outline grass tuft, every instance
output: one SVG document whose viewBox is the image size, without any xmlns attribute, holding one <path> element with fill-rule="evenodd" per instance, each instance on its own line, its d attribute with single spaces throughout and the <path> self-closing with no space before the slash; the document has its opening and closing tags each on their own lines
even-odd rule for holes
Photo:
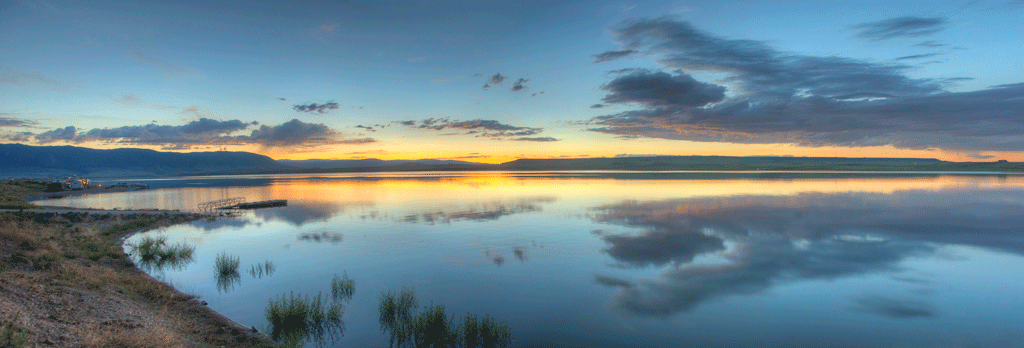
<svg viewBox="0 0 1024 348">
<path fill-rule="evenodd" d="M 217 274 L 222 275 L 226 275 L 237 274 L 240 263 L 240 258 L 237 256 L 233 256 L 229 255 L 225 252 L 222 252 L 216 257 L 215 262 L 215 269 Z"/>
<path fill-rule="evenodd" d="M 260 279 L 264 276 L 272 276 L 275 271 L 276 271 L 276 267 L 273 262 L 267 260 L 263 263 L 259 263 L 251 266 L 249 272 L 252 277 Z"/>
<path fill-rule="evenodd" d="M 405 289 L 399 294 L 389 292 L 382 295 L 380 306 L 380 327 L 391 334 L 391 346 L 434 347 L 508 347 L 511 342 L 511 331 L 506 323 L 500 323 L 487 315 L 481 320 L 475 315 L 467 313 L 458 323 L 454 316 L 448 316 L 443 305 L 429 305 L 420 313 L 414 311 L 417 301 L 412 290 Z"/>
<path fill-rule="evenodd" d="M 20 312 L 17 312 L 12 316 L 0 319 L 0 347 L 13 347 L 18 348 L 23 347 L 27 347 L 31 333 L 29 330 L 18 325 L 18 320 L 20 316 Z"/>
<path fill-rule="evenodd" d="M 332 288 L 332 296 L 334 300 L 350 301 L 353 296 L 355 291 L 355 285 L 354 281 L 348 277 L 347 272 L 344 272 L 342 277 L 335 275 L 331 282 Z"/>
<path fill-rule="evenodd" d="M 172 267 L 176 269 L 180 269 L 189 263 L 193 262 L 194 246 L 184 243 L 180 243 L 173 245 L 168 245 L 166 236 L 146 236 L 136 243 L 128 244 L 131 249 L 131 254 L 137 257 L 139 266 L 145 269 L 152 269 L 161 270 L 167 267 Z"/>
<path fill-rule="evenodd" d="M 104 236 L 109 236 L 123 233 L 131 231 L 137 229 L 146 227 L 152 225 L 156 220 L 152 218 L 145 218 L 122 224 L 115 225 L 102 229 L 100 233 Z"/>
<path fill-rule="evenodd" d="M 315 342 L 321 346 L 328 338 L 333 342 L 336 338 L 343 335 L 344 325 L 342 318 L 344 311 L 344 307 L 341 303 L 335 302 L 325 303 L 322 298 L 322 294 L 318 293 L 315 297 L 299 295 L 290 292 L 287 296 L 282 295 L 269 301 L 265 310 L 265 316 L 270 325 L 270 336 L 282 346 L 289 347 L 298 347 L 309 341 Z"/>
</svg>

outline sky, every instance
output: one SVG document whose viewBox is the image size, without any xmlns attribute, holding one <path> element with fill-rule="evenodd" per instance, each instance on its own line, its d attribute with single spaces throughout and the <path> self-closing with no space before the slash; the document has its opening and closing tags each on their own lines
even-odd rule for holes
<svg viewBox="0 0 1024 348">
<path fill-rule="evenodd" d="M 919 157 L 958 161 L 1024 160 L 1024 0 L 836 1 L 367 1 L 110 1 L 0 0 L 0 143 L 83 146 L 101 149 L 131 147 L 168 151 L 249 151 L 280 159 L 458 159 L 496 164 L 518 158 L 566 158 L 660 155 Z"/>
</svg>

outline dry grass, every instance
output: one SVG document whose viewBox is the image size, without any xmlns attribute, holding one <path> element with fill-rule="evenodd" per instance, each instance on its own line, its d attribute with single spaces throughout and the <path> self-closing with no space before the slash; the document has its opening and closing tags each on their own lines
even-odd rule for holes
<svg viewBox="0 0 1024 348">
<path fill-rule="evenodd" d="M 6 181 L 0 185 L 0 208 L 13 209 L 29 209 L 37 207 L 26 201 L 26 198 L 37 192 L 44 190 L 44 185 L 30 183 L 26 181 Z"/>
<path fill-rule="evenodd" d="M 107 348 L 164 347 L 185 347 L 184 341 L 176 333 L 161 326 L 136 328 L 126 328 L 122 326 L 106 326 L 92 325 L 85 327 L 82 331 L 83 338 L 78 344 L 83 347 Z"/>
</svg>

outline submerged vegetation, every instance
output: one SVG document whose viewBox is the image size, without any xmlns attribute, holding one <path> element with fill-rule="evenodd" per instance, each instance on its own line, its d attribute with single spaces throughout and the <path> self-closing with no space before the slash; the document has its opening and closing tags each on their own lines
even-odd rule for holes
<svg viewBox="0 0 1024 348">
<path fill-rule="evenodd" d="M 353 280 L 348 277 L 347 272 L 345 272 L 342 277 L 335 275 L 331 282 L 332 288 L 332 296 L 335 301 L 341 300 L 348 301 L 353 297 L 355 290 L 355 285 Z"/>
<path fill-rule="evenodd" d="M 138 258 L 140 267 L 148 269 L 162 270 L 163 268 L 168 267 L 179 269 L 189 263 L 193 262 L 193 254 L 195 247 L 184 242 L 173 245 L 168 245 L 166 236 L 145 236 L 139 242 L 127 244 L 132 249 L 131 253 Z"/>
<path fill-rule="evenodd" d="M 322 345 L 328 338 L 332 341 L 343 335 L 344 325 L 342 318 L 344 311 L 344 305 L 336 301 L 325 303 L 322 298 L 322 293 L 318 293 L 315 297 L 299 295 L 290 293 L 270 300 L 265 310 L 265 316 L 271 326 L 269 330 L 271 338 L 280 343 L 282 347 L 299 347 L 310 341 Z"/>
<path fill-rule="evenodd" d="M 499 323 L 495 319 L 485 315 L 482 319 L 468 313 L 460 319 L 448 316 L 443 305 L 429 305 L 421 312 L 415 313 L 418 301 L 412 289 L 403 289 L 400 294 L 389 292 L 382 294 L 379 308 L 381 329 L 390 333 L 390 344 L 394 347 L 508 347 L 511 342 L 511 331 L 505 323 Z"/>
</svg>

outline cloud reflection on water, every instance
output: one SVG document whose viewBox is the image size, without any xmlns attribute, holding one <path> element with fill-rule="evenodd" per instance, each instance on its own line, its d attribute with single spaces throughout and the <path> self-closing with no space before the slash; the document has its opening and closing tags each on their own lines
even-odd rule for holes
<svg viewBox="0 0 1024 348">
<path fill-rule="evenodd" d="M 608 246 L 604 251 L 618 262 L 638 267 L 668 265 L 656 280 L 629 280 L 595 274 L 595 283 L 620 289 L 612 301 L 612 308 L 643 316 L 666 316 L 689 311 L 708 300 L 722 296 L 759 293 L 779 284 L 800 281 L 833 279 L 887 271 L 901 271 L 900 262 L 914 256 L 935 256 L 937 249 L 946 244 L 966 245 L 1024 255 L 1024 239 L 1018 235 L 1024 226 L 1024 198 L 1020 192 L 987 190 L 955 191 L 902 191 L 891 194 L 800 194 L 792 197 L 748 196 L 687 200 L 629 201 L 592 208 L 592 220 L 645 230 L 637 235 L 602 233 L 598 235 Z M 860 310 L 895 318 L 931 317 L 935 312 L 922 302 L 873 298 L 854 300 Z M 725 259 L 725 263 L 693 262 L 700 254 Z M 918 279 L 921 284 L 927 284 L 927 279 Z"/>
</svg>

